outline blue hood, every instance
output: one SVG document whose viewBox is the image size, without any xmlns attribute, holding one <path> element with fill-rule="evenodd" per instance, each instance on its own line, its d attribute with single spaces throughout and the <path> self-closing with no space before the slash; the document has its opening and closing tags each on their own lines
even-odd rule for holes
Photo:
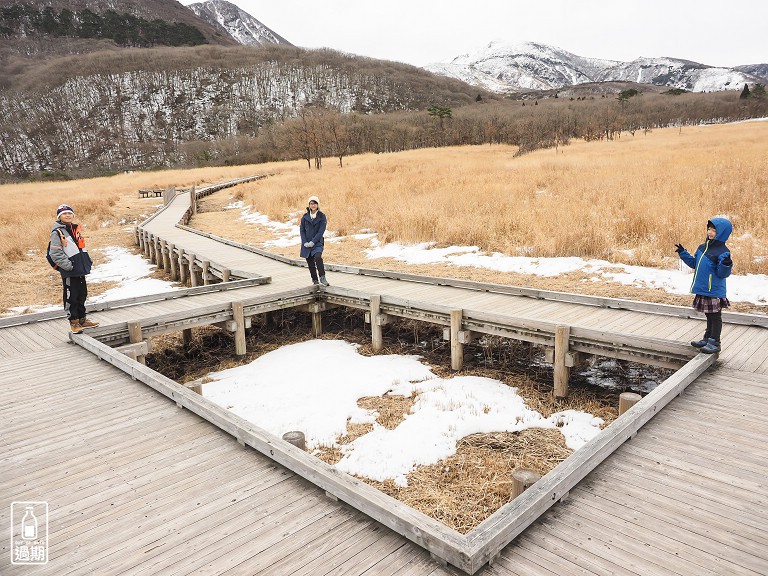
<svg viewBox="0 0 768 576">
<path fill-rule="evenodd" d="M 732 226 L 731 222 L 727 219 L 723 217 L 716 217 L 709 220 L 716 228 L 716 233 L 715 240 L 725 243 L 728 239 L 732 231 Z"/>
</svg>

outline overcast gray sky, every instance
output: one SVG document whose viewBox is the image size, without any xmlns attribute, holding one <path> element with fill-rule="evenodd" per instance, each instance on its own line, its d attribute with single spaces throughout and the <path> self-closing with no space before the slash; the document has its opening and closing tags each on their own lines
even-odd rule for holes
<svg viewBox="0 0 768 576">
<path fill-rule="evenodd" d="M 768 39 L 765 28 L 768 17 L 768 0 L 743 0 L 727 2 L 711 0 L 452 0 L 441 2 L 414 0 L 229 0 L 295 45 L 313 48 L 326 47 L 361 55 L 404 62 L 420 66 L 435 62 L 446 62 L 458 55 L 476 50 L 493 40 L 513 42 L 536 41 L 556 46 L 581 56 L 627 61 L 640 57 L 672 56 L 711 65 L 729 67 L 743 64 L 768 63 Z M 195 0 L 182 0 L 182 4 L 192 4 Z"/>
</svg>

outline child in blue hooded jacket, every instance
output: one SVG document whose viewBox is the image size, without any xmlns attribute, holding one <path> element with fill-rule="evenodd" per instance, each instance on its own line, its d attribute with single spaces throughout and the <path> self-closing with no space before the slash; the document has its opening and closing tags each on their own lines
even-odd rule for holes
<svg viewBox="0 0 768 576">
<path fill-rule="evenodd" d="M 676 244 L 676 250 L 682 261 L 694 270 L 691 292 L 695 295 L 692 308 L 706 315 L 707 325 L 703 339 L 691 342 L 691 345 L 708 354 L 719 352 L 721 348 L 722 309 L 730 306 L 726 293 L 726 278 L 731 274 L 733 264 L 729 248 L 725 244 L 732 231 L 732 223 L 724 217 L 715 217 L 707 222 L 707 240 L 696 249 L 694 257 L 690 255 L 681 244 Z"/>
</svg>

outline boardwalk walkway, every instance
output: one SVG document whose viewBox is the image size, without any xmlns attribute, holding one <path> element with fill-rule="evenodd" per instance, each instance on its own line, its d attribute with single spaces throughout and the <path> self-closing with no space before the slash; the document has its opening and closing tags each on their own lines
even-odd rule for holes
<svg viewBox="0 0 768 576">
<path fill-rule="evenodd" d="M 50 562 L 42 566 L 11 566 L 8 537 L 0 545 L 0 574 L 266 574 L 433 575 L 458 573 L 431 559 L 428 552 L 346 505 L 327 498 L 321 490 L 251 449 L 244 449 L 234 438 L 66 340 L 65 322 L 59 319 L 0 328 L 0 387 L 4 401 L 0 407 L 0 526 L 8 526 L 11 501 L 48 501 L 50 509 Z M 479 570 L 481 575 L 590 574 L 649 575 L 768 574 L 768 488 L 766 399 L 768 395 L 768 329 L 727 324 L 719 364 L 696 381 L 558 503 L 503 550 L 494 563 Z M 590 306 L 333 272 L 327 275 L 334 286 L 467 308 L 482 309 L 615 332 L 684 340 L 700 333 L 702 321 Z M 240 289 L 252 297 L 306 286 L 307 272 L 173 227 L 186 208 L 182 197 L 147 225 L 188 249 L 227 266 L 271 277 L 272 283 Z M 233 298 L 228 293 L 212 293 L 159 303 L 130 306 L 93 314 L 105 324 L 198 307 Z"/>
</svg>

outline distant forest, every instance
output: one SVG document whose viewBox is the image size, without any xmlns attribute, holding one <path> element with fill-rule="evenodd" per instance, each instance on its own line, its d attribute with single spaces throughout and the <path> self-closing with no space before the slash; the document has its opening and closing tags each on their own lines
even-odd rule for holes
<svg viewBox="0 0 768 576">
<path fill-rule="evenodd" d="M 565 146 L 573 139 L 595 140 L 634 137 L 658 128 L 734 121 L 768 116 L 768 100 L 763 86 L 713 93 L 690 93 L 640 85 L 626 90 L 608 84 L 569 88 L 568 94 L 530 95 L 522 99 L 504 98 L 406 64 L 387 62 L 333 51 L 275 47 L 259 48 L 210 46 L 107 51 L 44 60 L 9 58 L 0 80 L 0 179 L 74 178 L 132 170 L 258 163 L 277 160 L 304 159 L 309 169 L 321 168 L 324 161 L 343 165 L 345 156 L 361 153 L 387 153 L 421 148 L 462 145 L 507 144 L 517 147 L 518 155 L 542 148 Z"/>
<path fill-rule="evenodd" d="M 149 20 L 126 13 L 119 13 L 113 10 L 107 10 L 101 15 L 87 9 L 79 11 L 64 9 L 57 12 L 51 7 L 38 8 L 25 4 L 12 5 L 14 6 L 0 8 L 0 37 L 5 37 L 45 35 L 57 37 L 110 40 L 123 47 L 190 46 L 206 44 L 207 40 L 199 29 L 187 24 L 177 22 L 171 23 L 159 19 Z"/>
</svg>

